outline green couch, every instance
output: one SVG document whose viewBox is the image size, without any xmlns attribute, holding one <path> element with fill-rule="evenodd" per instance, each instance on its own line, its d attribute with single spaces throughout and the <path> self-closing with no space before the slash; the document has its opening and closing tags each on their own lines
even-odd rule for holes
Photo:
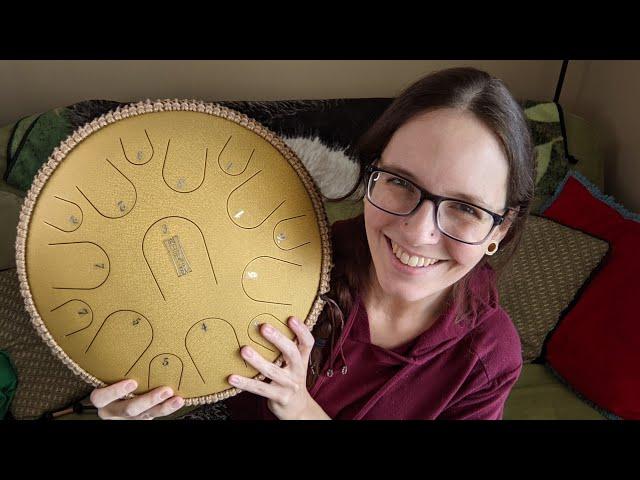
<svg viewBox="0 0 640 480">
<path fill-rule="evenodd" d="M 520 377 L 506 402 L 503 419 L 508 420 L 605 420 L 606 418 L 580 398 L 566 386 L 561 383 L 549 370 L 546 366 L 537 364 L 525 364 Z"/>
</svg>

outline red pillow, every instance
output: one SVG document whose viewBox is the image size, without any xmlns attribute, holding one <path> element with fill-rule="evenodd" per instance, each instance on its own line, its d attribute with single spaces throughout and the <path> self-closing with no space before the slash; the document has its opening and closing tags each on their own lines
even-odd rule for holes
<svg viewBox="0 0 640 480">
<path fill-rule="evenodd" d="M 578 392 L 598 406 L 624 419 L 640 419 L 640 314 L 637 303 L 640 299 L 640 215 L 631 213 L 599 192 L 597 188 L 579 174 L 571 172 L 559 188 L 559 192 L 543 215 L 568 226 L 608 241 L 610 250 L 601 267 L 586 286 L 572 308 L 567 311 L 550 337 L 546 346 L 546 359 L 552 368 Z"/>
</svg>

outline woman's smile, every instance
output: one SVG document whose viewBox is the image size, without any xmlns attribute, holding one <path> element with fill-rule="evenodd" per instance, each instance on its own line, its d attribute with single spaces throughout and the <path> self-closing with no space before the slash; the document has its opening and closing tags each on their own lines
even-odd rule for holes
<svg viewBox="0 0 640 480">
<path fill-rule="evenodd" d="M 415 255 L 405 249 L 385 235 L 383 235 L 385 243 L 387 244 L 387 250 L 389 254 L 389 263 L 400 273 L 407 275 L 420 276 L 435 273 L 440 271 L 442 266 L 446 263 L 446 260 Z"/>
</svg>

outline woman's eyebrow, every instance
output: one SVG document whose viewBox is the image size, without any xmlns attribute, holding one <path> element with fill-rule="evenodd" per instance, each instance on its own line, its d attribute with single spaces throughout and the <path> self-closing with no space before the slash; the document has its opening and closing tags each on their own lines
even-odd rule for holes
<svg viewBox="0 0 640 480">
<path fill-rule="evenodd" d="M 491 210 L 491 207 L 486 204 L 482 199 L 476 196 L 459 192 L 451 192 L 440 195 L 465 201 Z M 380 167 L 407 178 L 422 188 L 426 190 L 412 173 L 400 167 L 383 165 L 379 165 Z"/>
<path fill-rule="evenodd" d="M 493 208 L 485 203 L 483 200 L 478 197 L 471 195 L 463 193 L 452 193 L 444 195 L 443 196 L 449 197 L 465 201 L 485 208 L 493 211 Z"/>
<path fill-rule="evenodd" d="M 406 170 L 401 167 L 390 166 L 384 165 L 379 164 L 380 167 L 389 171 L 405 177 L 410 180 L 411 180 L 419 186 L 423 187 L 415 176 L 410 172 Z"/>
</svg>

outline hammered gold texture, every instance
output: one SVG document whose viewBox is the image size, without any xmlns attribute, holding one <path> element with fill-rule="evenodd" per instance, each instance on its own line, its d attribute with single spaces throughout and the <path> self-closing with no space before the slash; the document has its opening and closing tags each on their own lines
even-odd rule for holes
<svg viewBox="0 0 640 480">
<path fill-rule="evenodd" d="M 80 129 L 52 155 L 49 164 L 43 167 L 24 205 L 17 245 L 17 263 L 23 262 L 25 304 L 45 341 L 72 370 L 97 387 L 130 378 L 139 382 L 135 395 L 166 384 L 191 404 L 213 402 L 238 393 L 226 381 L 231 373 L 263 379 L 239 354 L 241 346 L 250 345 L 269 361 L 281 364 L 280 352 L 259 333 L 259 325 L 267 322 L 293 340 L 295 334 L 285 325 L 289 316 L 301 317 L 311 329 L 323 305 L 318 295 L 328 290 L 330 250 L 326 216 L 316 188 L 299 160 L 273 133 L 238 113 L 200 102 L 173 101 L 145 102 L 107 116 Z"/>
<path fill-rule="evenodd" d="M 509 314 L 519 333 L 522 345 L 523 361 L 528 364 L 539 356 L 546 336 L 556 326 L 562 312 L 570 303 L 606 254 L 609 247 L 607 242 L 542 217 L 532 215 L 528 218 L 518 250 L 498 281 L 498 288 L 501 304 Z M 498 254 L 493 257 L 492 262 L 501 260 Z"/>
</svg>

